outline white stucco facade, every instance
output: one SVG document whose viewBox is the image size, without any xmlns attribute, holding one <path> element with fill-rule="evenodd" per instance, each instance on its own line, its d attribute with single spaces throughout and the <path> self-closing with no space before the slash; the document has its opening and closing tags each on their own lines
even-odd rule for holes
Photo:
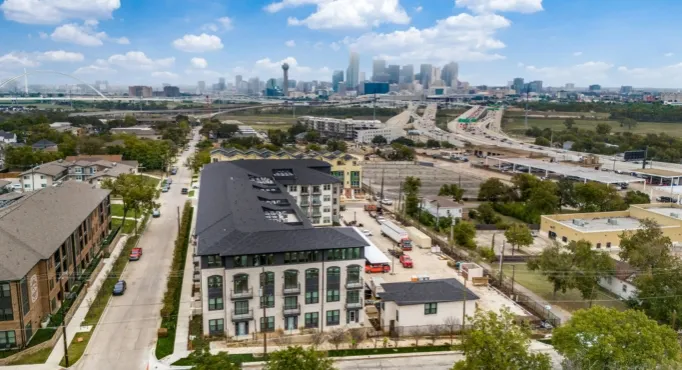
<svg viewBox="0 0 682 370">
<path fill-rule="evenodd" d="M 392 301 L 387 301 L 382 303 L 383 307 L 381 314 L 381 321 L 384 328 L 389 328 L 393 320 L 396 328 L 401 328 L 408 331 L 418 326 L 444 325 L 449 316 L 455 318 L 458 324 L 461 324 L 463 312 L 470 316 L 475 312 L 477 305 L 477 300 L 467 300 L 465 305 L 463 301 L 451 302 L 440 302 L 436 303 L 435 313 L 426 314 L 426 308 L 424 303 L 411 305 L 399 305 Z M 471 323 L 467 319 L 466 324 Z M 432 310 L 434 306 L 429 306 Z"/>
<path fill-rule="evenodd" d="M 288 193 L 294 198 L 301 209 L 308 214 L 309 218 L 314 226 L 332 226 L 334 222 L 338 222 L 340 205 L 340 194 L 343 187 L 339 184 L 325 184 L 321 185 L 291 185 L 287 186 Z"/>
<path fill-rule="evenodd" d="M 615 277 L 608 277 L 606 278 L 601 278 L 599 281 L 599 286 L 605 289 L 614 294 L 620 298 L 626 300 L 634 297 L 637 291 L 637 289 L 634 284 L 625 280 L 622 280 Z"/>
</svg>

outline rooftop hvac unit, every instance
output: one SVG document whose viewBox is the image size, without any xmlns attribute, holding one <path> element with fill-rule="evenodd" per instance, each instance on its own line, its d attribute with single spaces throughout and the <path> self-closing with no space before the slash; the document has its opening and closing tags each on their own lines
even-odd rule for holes
<svg viewBox="0 0 682 370">
<path fill-rule="evenodd" d="M 610 218 L 608 219 L 607 220 L 607 224 L 612 225 L 618 225 L 618 220 L 615 218 Z"/>
<path fill-rule="evenodd" d="M 577 226 L 584 226 L 586 225 L 586 221 L 582 219 L 573 219 L 572 223 Z"/>
</svg>

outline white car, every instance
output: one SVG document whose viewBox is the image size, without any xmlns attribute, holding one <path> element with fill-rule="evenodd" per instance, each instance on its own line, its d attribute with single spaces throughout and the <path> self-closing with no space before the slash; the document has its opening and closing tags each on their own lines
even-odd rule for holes
<svg viewBox="0 0 682 370">
<path fill-rule="evenodd" d="M 383 199 L 382 201 L 381 199 L 381 204 L 387 205 L 391 205 L 394 203 L 389 199 Z"/>
<path fill-rule="evenodd" d="M 364 229 L 363 228 L 362 233 L 367 236 L 371 236 L 373 235 L 371 231 L 366 229 Z"/>
</svg>

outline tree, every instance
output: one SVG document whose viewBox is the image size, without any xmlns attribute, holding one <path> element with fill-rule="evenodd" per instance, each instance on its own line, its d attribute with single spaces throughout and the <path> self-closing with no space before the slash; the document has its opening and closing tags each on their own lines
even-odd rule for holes
<svg viewBox="0 0 682 370">
<path fill-rule="evenodd" d="M 391 153 L 387 159 L 397 161 L 410 161 L 414 160 L 415 156 L 415 152 L 413 148 L 394 142 L 391 146 L 393 150 L 392 155 Z"/>
<path fill-rule="evenodd" d="M 627 205 L 638 204 L 646 204 L 650 203 L 650 199 L 649 195 L 645 193 L 638 190 L 634 191 L 627 191 L 626 196 L 625 195 L 624 200 Z"/>
<path fill-rule="evenodd" d="M 238 125 L 234 124 L 220 124 L 217 129 L 217 137 L 220 138 L 230 138 L 234 136 L 239 130 L 239 129 Z"/>
<path fill-rule="evenodd" d="M 533 244 L 533 237 L 529 228 L 525 224 L 517 223 L 513 223 L 510 227 L 506 229 L 504 234 L 506 239 L 512 246 L 512 252 L 514 248 L 518 249 L 529 246 Z"/>
<path fill-rule="evenodd" d="M 137 125 L 137 121 L 133 115 L 127 114 L 126 114 L 123 121 L 123 126 L 125 127 L 129 127 Z"/>
<path fill-rule="evenodd" d="M 127 174 L 121 174 L 115 179 L 106 179 L 102 181 L 101 186 L 102 188 L 111 190 L 111 194 L 122 198 L 123 204 L 123 216 L 122 225 L 125 225 L 126 218 L 129 211 L 133 211 L 135 216 L 135 233 L 137 233 L 137 215 L 142 212 L 150 211 L 157 206 L 154 200 L 158 197 L 159 191 L 154 183 L 145 176 L 141 175 Z"/>
<path fill-rule="evenodd" d="M 650 269 L 657 269 L 669 267 L 674 260 L 672 252 L 673 245 L 671 239 L 663 234 L 659 224 L 655 221 L 650 219 L 645 219 L 640 221 L 640 227 L 634 231 L 624 231 L 620 236 L 620 246 L 619 257 L 624 261 L 637 270 L 646 271 Z"/>
<path fill-rule="evenodd" d="M 563 124 L 565 125 L 568 130 L 572 129 L 575 124 L 575 120 L 571 118 L 569 118 L 565 120 Z"/>
<path fill-rule="evenodd" d="M 406 138 L 401 136 L 401 137 L 398 138 L 392 141 L 391 144 L 398 143 L 396 144 L 401 144 L 403 145 L 412 147 L 416 145 L 415 144 L 414 140 Z"/>
<path fill-rule="evenodd" d="M 439 191 L 439 196 L 452 196 L 454 201 L 461 202 L 464 194 L 464 189 L 460 188 L 457 184 L 443 184 Z"/>
<path fill-rule="evenodd" d="M 675 316 L 682 311 L 682 268 L 682 264 L 678 258 L 672 258 L 667 267 L 652 271 L 652 270 L 641 272 L 635 276 L 634 284 L 637 288 L 635 295 L 627 302 L 629 306 L 645 312 L 647 316 L 659 322 L 666 323 L 672 326 L 677 330 L 681 329 L 680 319 Z"/>
<path fill-rule="evenodd" d="M 313 143 L 311 143 L 306 146 L 306 151 L 314 151 L 319 152 L 323 149 L 322 148 L 319 144 Z"/>
<path fill-rule="evenodd" d="M 557 183 L 557 194 L 559 198 L 559 208 L 561 209 L 562 206 L 572 207 L 576 207 L 577 203 L 575 199 L 575 195 L 574 182 L 567 178 L 561 178 Z"/>
<path fill-rule="evenodd" d="M 558 192 L 558 186 L 553 182 L 549 180 L 538 182 L 531 192 L 526 204 L 527 211 L 539 219 L 540 215 L 555 213 L 559 206 L 560 200 L 557 194 Z"/>
<path fill-rule="evenodd" d="M 540 136 L 535 138 L 534 144 L 537 145 L 542 146 L 549 147 L 551 144 L 550 140 L 544 137 Z"/>
<path fill-rule="evenodd" d="M 288 137 L 286 132 L 276 129 L 270 129 L 267 131 L 268 137 L 268 138 L 272 144 L 281 147 L 286 143 Z"/>
<path fill-rule="evenodd" d="M 576 204 L 582 212 L 604 212 L 622 210 L 627 209 L 627 205 L 618 193 L 617 189 L 607 184 L 592 182 L 586 183 L 578 183 L 574 185 L 575 191 L 575 198 Z"/>
<path fill-rule="evenodd" d="M 387 140 L 384 136 L 380 135 L 376 135 L 372 140 L 372 144 L 380 145 L 384 145 L 387 144 Z"/>
<path fill-rule="evenodd" d="M 440 148 L 440 142 L 437 140 L 432 139 L 428 139 L 425 144 L 427 148 Z"/>
<path fill-rule="evenodd" d="M 500 218 L 494 210 L 493 206 L 490 203 L 486 202 L 485 203 L 481 203 L 477 209 L 477 219 L 485 224 L 495 224 L 499 222 Z"/>
<path fill-rule="evenodd" d="M 551 364 L 549 356 L 545 354 L 530 352 L 530 330 L 526 327 L 516 325 L 514 321 L 514 315 L 505 307 L 499 314 L 493 311 L 478 310 L 471 319 L 473 328 L 462 340 L 462 349 L 465 359 L 454 364 L 452 370 L 551 370 Z"/>
<path fill-rule="evenodd" d="M 348 148 L 347 144 L 345 141 L 341 140 L 328 140 L 326 144 L 327 148 L 327 150 L 332 152 L 337 151 L 346 152 Z"/>
<path fill-rule="evenodd" d="M 343 343 L 348 339 L 348 334 L 344 329 L 338 328 L 333 330 L 328 333 L 328 341 L 338 350 L 339 346 Z"/>
<path fill-rule="evenodd" d="M 611 125 L 610 125 L 607 123 L 598 123 L 595 129 L 597 133 L 602 135 L 606 135 L 610 134 L 611 130 L 612 130 Z"/>
<path fill-rule="evenodd" d="M 321 138 L 320 134 L 318 131 L 312 130 L 311 131 L 307 131 L 304 138 L 306 142 L 311 143 L 319 143 Z"/>
<path fill-rule="evenodd" d="M 573 267 L 573 263 L 572 256 L 569 250 L 558 244 L 547 247 L 537 256 L 527 262 L 528 269 L 532 271 L 540 271 L 553 286 L 553 299 L 556 299 L 557 292 L 565 293 L 574 286 L 573 275 L 571 271 Z"/>
<path fill-rule="evenodd" d="M 317 351 L 314 346 L 304 350 L 301 346 L 291 346 L 286 349 L 277 351 L 270 354 L 264 367 L 264 370 L 289 370 L 293 369 L 308 370 L 333 370 L 333 360 L 325 356 L 324 352 Z"/>
<path fill-rule="evenodd" d="M 188 157 L 185 165 L 190 168 L 194 172 L 199 172 L 203 166 L 210 163 L 211 159 L 210 154 L 210 150 L 201 150 Z"/>
<path fill-rule="evenodd" d="M 419 198 L 419 190 L 421 186 L 421 179 L 414 177 L 410 176 L 405 179 L 405 181 L 403 184 L 403 191 L 405 195 L 405 210 L 406 214 L 413 217 L 417 217 L 420 209 Z M 382 198 L 384 197 L 384 194 L 381 194 Z"/>
<path fill-rule="evenodd" d="M 410 330 L 409 335 L 414 339 L 416 348 L 417 347 L 419 347 L 419 341 L 423 338 L 428 334 L 426 330 L 420 326 L 418 326 L 413 329 Z"/>
<path fill-rule="evenodd" d="M 220 352 L 215 355 L 211 354 L 208 348 L 203 348 L 203 350 L 193 352 L 187 357 L 193 365 L 192 370 L 241 370 L 241 364 L 232 361 L 227 352 Z"/>
<path fill-rule="evenodd" d="M 627 117 L 620 120 L 621 126 L 622 127 L 626 127 L 630 130 L 637 126 L 638 122 L 635 120 L 631 118 L 627 118 Z"/>
<path fill-rule="evenodd" d="M 679 368 L 680 345 L 675 330 L 665 325 L 660 325 L 640 311 L 632 310 L 621 311 L 596 305 L 588 310 L 579 310 L 573 313 L 572 318 L 553 331 L 552 342 L 557 351 L 564 357 L 566 362 L 580 369 L 642 369 Z"/>
<path fill-rule="evenodd" d="M 493 202 L 509 200 L 510 198 L 511 189 L 506 185 L 502 183 L 500 179 L 496 178 L 489 178 L 489 179 L 481 183 L 479 189 L 478 199 L 491 201 Z"/>
<path fill-rule="evenodd" d="M 519 200 L 524 201 L 529 199 L 533 190 L 537 187 L 541 180 L 534 176 L 530 174 L 520 173 L 513 176 L 511 180 L 514 186 L 514 188 L 519 194 Z"/>
<path fill-rule="evenodd" d="M 476 246 L 473 240 L 476 234 L 476 230 L 473 224 L 469 222 L 465 221 L 461 221 L 453 226 L 453 233 L 454 239 L 459 245 L 464 246 L 471 249 L 475 248 Z"/>
<path fill-rule="evenodd" d="M 461 326 L 460 320 L 457 318 L 453 316 L 448 316 L 444 321 L 443 325 L 444 333 L 448 334 L 450 338 L 450 343 L 453 344 L 455 334 L 460 330 Z"/>
</svg>

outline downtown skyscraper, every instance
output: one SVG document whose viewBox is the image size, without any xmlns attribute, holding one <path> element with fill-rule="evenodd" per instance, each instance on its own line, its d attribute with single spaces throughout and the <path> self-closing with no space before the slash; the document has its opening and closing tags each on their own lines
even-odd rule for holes
<svg viewBox="0 0 682 370">
<path fill-rule="evenodd" d="M 356 89 L 359 83 L 359 54 L 356 52 L 350 52 L 349 65 L 346 72 L 346 86 L 350 89 Z"/>
<path fill-rule="evenodd" d="M 458 64 L 455 62 L 450 62 L 443 67 L 441 73 L 441 79 L 445 82 L 446 86 L 457 87 L 458 75 Z"/>
</svg>

